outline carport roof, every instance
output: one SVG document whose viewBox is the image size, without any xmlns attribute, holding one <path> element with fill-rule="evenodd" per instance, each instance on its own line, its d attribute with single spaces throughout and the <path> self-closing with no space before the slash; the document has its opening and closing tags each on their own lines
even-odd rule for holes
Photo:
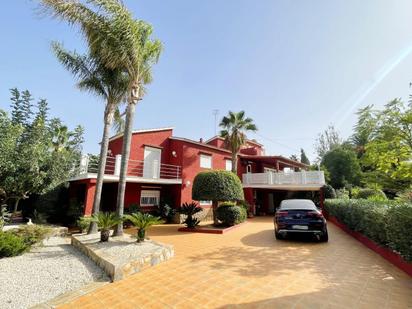
<svg viewBox="0 0 412 309">
<path fill-rule="evenodd" d="M 303 168 L 305 169 L 309 167 L 309 165 L 300 162 L 281 156 L 276 156 L 256 155 L 249 155 L 239 154 L 240 158 L 246 160 L 254 162 L 264 162 L 264 163 L 276 165 L 276 162 L 279 162 L 281 164 L 287 165 L 287 166 Z"/>
</svg>

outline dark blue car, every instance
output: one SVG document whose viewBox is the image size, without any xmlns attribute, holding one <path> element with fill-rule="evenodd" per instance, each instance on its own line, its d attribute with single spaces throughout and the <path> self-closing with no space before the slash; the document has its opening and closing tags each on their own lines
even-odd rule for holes
<svg viewBox="0 0 412 309">
<path fill-rule="evenodd" d="M 324 217 L 322 213 L 311 200 L 299 199 L 291 199 L 289 200 L 283 200 L 276 212 L 274 220 L 275 235 L 276 239 L 281 239 L 292 233 L 305 233 L 315 235 L 321 242 L 328 242 L 328 235 L 326 219 Z"/>
</svg>

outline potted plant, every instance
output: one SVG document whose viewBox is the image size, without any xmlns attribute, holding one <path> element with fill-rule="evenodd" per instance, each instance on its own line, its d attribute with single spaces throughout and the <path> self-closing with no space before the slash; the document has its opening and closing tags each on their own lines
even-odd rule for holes
<svg viewBox="0 0 412 309">
<path fill-rule="evenodd" d="M 139 213 L 134 213 L 125 215 L 124 218 L 132 223 L 137 229 L 137 235 L 136 233 L 137 242 L 141 242 L 145 240 L 146 236 L 146 231 L 150 226 L 163 223 L 163 221 L 158 217 L 145 213 L 137 212 Z"/>
<path fill-rule="evenodd" d="M 182 223 L 185 223 L 188 228 L 194 228 L 200 223 L 199 219 L 193 217 L 195 214 L 203 211 L 203 209 L 196 204 L 198 203 L 192 202 L 190 203 L 184 203 L 178 210 L 179 213 L 185 215 L 186 217 L 185 221 Z"/>
<path fill-rule="evenodd" d="M 114 212 L 108 213 L 110 212 L 99 212 L 99 213 L 92 216 L 91 218 L 91 222 L 96 222 L 100 231 L 100 236 L 101 242 L 107 242 L 109 238 L 110 234 L 110 229 L 123 221 L 121 217 L 120 219 Z"/>
</svg>

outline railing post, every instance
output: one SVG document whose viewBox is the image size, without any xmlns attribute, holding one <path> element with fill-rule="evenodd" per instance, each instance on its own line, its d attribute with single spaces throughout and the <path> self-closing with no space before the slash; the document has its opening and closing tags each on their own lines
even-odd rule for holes
<svg viewBox="0 0 412 309">
<path fill-rule="evenodd" d="M 116 155 L 115 158 L 114 174 L 115 176 L 119 176 L 120 174 L 121 163 L 122 155 Z"/>
<path fill-rule="evenodd" d="M 88 155 L 82 155 L 80 161 L 79 171 L 81 173 L 79 174 L 88 173 L 89 157 Z"/>
<path fill-rule="evenodd" d="M 302 184 L 306 184 L 307 180 L 306 182 L 306 171 L 304 170 L 301 171 L 302 177 Z"/>
<path fill-rule="evenodd" d="M 273 172 L 271 171 L 270 170 L 268 174 L 267 172 L 268 176 L 268 182 L 269 186 L 271 184 L 274 184 L 272 183 L 273 181 Z"/>
</svg>

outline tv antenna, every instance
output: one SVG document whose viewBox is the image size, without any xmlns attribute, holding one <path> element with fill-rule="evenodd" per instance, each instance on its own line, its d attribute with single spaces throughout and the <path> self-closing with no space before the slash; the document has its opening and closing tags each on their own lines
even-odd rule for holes
<svg viewBox="0 0 412 309">
<path fill-rule="evenodd" d="M 217 109 L 213 109 L 214 121 L 214 134 L 216 137 L 217 133 L 217 119 L 219 112 L 219 110 Z"/>
</svg>

